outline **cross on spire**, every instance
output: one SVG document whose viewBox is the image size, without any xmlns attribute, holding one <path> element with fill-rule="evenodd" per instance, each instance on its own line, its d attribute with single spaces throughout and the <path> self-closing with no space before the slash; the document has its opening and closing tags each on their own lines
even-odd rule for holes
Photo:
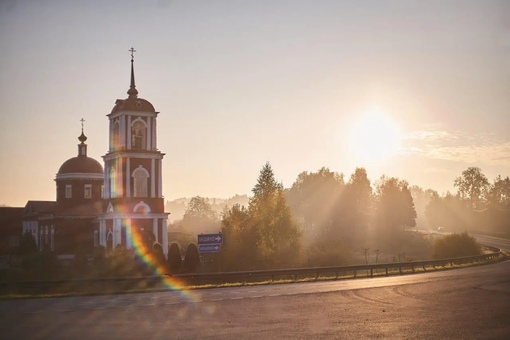
<svg viewBox="0 0 510 340">
<path fill-rule="evenodd" d="M 131 79 L 130 88 L 127 92 L 130 98 L 137 98 L 138 91 L 137 91 L 135 86 L 134 67 L 134 52 L 136 52 L 136 51 L 133 47 L 129 50 L 131 53 Z"/>
<path fill-rule="evenodd" d="M 81 134 L 78 138 L 82 145 L 84 144 L 87 139 L 87 138 L 84 134 L 84 124 L 85 120 L 82 118 L 80 119 L 81 123 L 81 127 L 82 129 Z M 82 155 L 86 155 L 86 149 L 82 150 L 80 149 L 81 150 L 79 154 Z"/>
</svg>

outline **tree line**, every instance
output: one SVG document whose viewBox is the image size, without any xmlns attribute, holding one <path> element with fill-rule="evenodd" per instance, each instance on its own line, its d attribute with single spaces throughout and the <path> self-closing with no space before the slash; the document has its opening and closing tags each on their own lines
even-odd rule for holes
<svg viewBox="0 0 510 340">
<path fill-rule="evenodd" d="M 192 199 L 181 224 L 182 230 L 203 226 L 200 232 L 223 232 L 225 242 L 219 255 L 203 254 L 203 258 L 219 262 L 222 270 L 243 270 L 311 266 L 339 265 L 368 261 L 370 256 L 388 261 L 431 258 L 433 251 L 431 242 L 420 234 L 405 232 L 414 228 L 418 217 L 414 203 L 415 199 L 420 201 L 422 217 L 432 229 L 447 228 L 451 231 L 460 231 L 472 229 L 491 230 L 508 228 L 510 180 L 499 175 L 491 185 L 478 168 L 469 168 L 453 181 L 458 193 L 441 196 L 435 191 L 430 189 L 424 190 L 396 177 L 383 176 L 373 183 L 369 179 L 365 168 L 359 168 L 346 180 L 344 175 L 322 168 L 315 172 L 301 172 L 290 188 L 286 189 L 275 178 L 271 165 L 266 162 L 260 173 L 247 206 L 237 205 L 226 207 L 220 216 L 212 210 L 206 199 L 197 196 Z"/>
<path fill-rule="evenodd" d="M 454 185 L 457 190 L 455 194 L 449 192 L 441 196 L 435 191 L 431 192 L 430 200 L 425 211 L 427 219 L 432 226 L 442 228 L 452 231 L 461 231 L 466 230 L 499 233 L 510 233 L 510 178 L 499 175 L 491 183 L 479 167 L 469 167 L 454 181 Z"/>
</svg>

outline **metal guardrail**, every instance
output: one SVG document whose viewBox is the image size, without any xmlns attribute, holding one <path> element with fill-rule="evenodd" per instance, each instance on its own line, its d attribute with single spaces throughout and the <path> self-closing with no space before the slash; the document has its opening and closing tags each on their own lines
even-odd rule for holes
<svg viewBox="0 0 510 340">
<path fill-rule="evenodd" d="M 427 272 L 427 267 L 432 268 L 466 264 L 481 261 L 488 261 L 497 259 L 501 254 L 500 249 L 493 248 L 493 253 L 474 256 L 451 258 L 436 260 L 385 263 L 348 266 L 300 268 L 275 270 L 264 270 L 233 272 L 211 273 L 199 273 L 167 275 L 168 279 L 176 279 L 189 285 L 235 283 L 245 283 L 267 281 L 287 280 L 296 281 L 300 279 L 313 279 L 317 280 L 321 277 L 332 279 L 351 277 L 356 278 L 362 273 L 364 277 L 369 277 L 385 275 L 402 274 L 406 271 L 414 272 L 417 268 Z M 133 290 L 147 288 L 164 288 L 164 279 L 159 276 L 145 276 L 143 277 L 125 277 L 105 278 L 62 280 L 42 281 L 0 282 L 0 292 L 52 292 L 56 287 L 60 293 L 65 286 L 64 292 L 86 291 L 92 288 L 98 292 L 112 290 Z"/>
<path fill-rule="evenodd" d="M 342 276 L 349 276 L 356 278 L 360 272 L 371 277 L 375 275 L 388 275 L 396 273 L 403 274 L 407 269 L 413 272 L 417 269 L 420 268 L 426 271 L 428 266 L 432 268 L 465 264 L 480 261 L 487 261 L 497 259 L 501 253 L 500 248 L 496 252 L 481 255 L 434 260 L 403 262 L 398 262 L 374 264 L 349 266 L 329 267 L 319 267 L 273 270 L 263 270 L 234 272 L 212 273 L 181 274 L 170 276 L 184 280 L 188 284 L 222 283 L 237 282 L 252 282 L 264 280 L 272 281 L 288 279 L 295 281 L 301 279 L 314 277 L 316 281 L 322 276 L 334 277 L 335 280 Z"/>
</svg>

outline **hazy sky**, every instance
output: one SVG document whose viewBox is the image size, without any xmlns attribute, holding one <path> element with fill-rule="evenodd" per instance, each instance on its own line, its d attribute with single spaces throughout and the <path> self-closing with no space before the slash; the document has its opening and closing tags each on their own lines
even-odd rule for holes
<svg viewBox="0 0 510 340">
<path fill-rule="evenodd" d="M 444 192 L 453 189 L 453 179 L 469 166 L 479 166 L 492 182 L 496 175 L 510 176 L 510 1 L 322 1 L 318 0 L 202 1 L 100 1 L 4 0 L 0 2 L 0 127 L 0 203 L 23 207 L 27 200 L 55 200 L 55 176 L 62 162 L 77 155 L 80 119 L 84 117 L 89 155 L 100 161 L 108 147 L 108 117 L 116 99 L 126 98 L 129 85 L 129 48 L 135 47 L 135 73 L 139 96 L 150 101 L 158 112 L 158 148 L 166 154 L 163 167 L 164 174 L 163 191 L 166 199 L 197 195 L 226 198 L 238 194 L 249 194 L 264 163 L 269 160 L 279 181 L 289 188 L 301 171 L 315 171 L 324 166 L 349 176 L 356 167 L 364 166 L 373 182 L 383 174 L 408 180 L 411 184 Z"/>
</svg>

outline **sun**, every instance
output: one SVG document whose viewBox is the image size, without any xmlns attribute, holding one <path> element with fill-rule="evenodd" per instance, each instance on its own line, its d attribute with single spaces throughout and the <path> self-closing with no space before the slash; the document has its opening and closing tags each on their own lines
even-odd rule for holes
<svg viewBox="0 0 510 340">
<path fill-rule="evenodd" d="M 397 154 L 400 148 L 400 144 L 401 136 L 397 125 L 392 119 L 379 110 L 371 110 L 354 123 L 350 131 L 348 142 L 349 154 L 357 161 L 365 163 L 369 162 L 374 163 L 385 161 Z"/>
</svg>

